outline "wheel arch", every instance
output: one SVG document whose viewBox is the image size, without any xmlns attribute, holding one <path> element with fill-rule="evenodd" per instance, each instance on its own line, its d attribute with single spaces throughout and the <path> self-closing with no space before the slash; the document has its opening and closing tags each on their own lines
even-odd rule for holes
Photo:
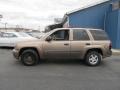
<svg viewBox="0 0 120 90">
<path fill-rule="evenodd" d="M 85 58 L 88 53 L 92 51 L 95 51 L 99 53 L 103 56 L 103 52 L 101 48 L 91 48 L 93 49 L 88 49 L 85 54 L 84 57 Z"/>
<path fill-rule="evenodd" d="M 19 57 L 21 55 L 24 50 L 30 49 L 36 51 L 40 59 L 40 55 L 38 49 L 35 47 L 23 47 L 25 48 L 21 48 L 19 53 Z"/>
</svg>

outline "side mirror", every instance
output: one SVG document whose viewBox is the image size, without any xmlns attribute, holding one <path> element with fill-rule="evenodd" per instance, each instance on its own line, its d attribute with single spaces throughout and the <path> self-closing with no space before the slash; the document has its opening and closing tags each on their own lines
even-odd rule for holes
<svg viewBox="0 0 120 90">
<path fill-rule="evenodd" d="M 49 35 L 46 39 L 46 41 L 51 41 L 52 39 L 51 35 L 50 37 Z"/>
</svg>

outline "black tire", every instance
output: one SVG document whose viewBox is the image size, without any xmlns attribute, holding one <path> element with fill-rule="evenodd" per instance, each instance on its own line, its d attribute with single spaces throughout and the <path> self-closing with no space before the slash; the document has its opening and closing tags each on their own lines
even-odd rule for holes
<svg viewBox="0 0 120 90">
<path fill-rule="evenodd" d="M 86 64 L 90 66 L 96 66 L 100 65 L 102 59 L 102 55 L 99 53 L 95 51 L 91 51 L 87 53 L 85 60 Z M 95 58 L 92 58 L 93 57 Z"/>
<path fill-rule="evenodd" d="M 37 64 L 38 64 L 39 60 L 39 56 L 35 50 L 30 49 L 26 49 L 26 51 L 25 49 L 21 55 L 21 60 L 22 64 L 24 64 L 26 66 L 33 66 Z"/>
</svg>

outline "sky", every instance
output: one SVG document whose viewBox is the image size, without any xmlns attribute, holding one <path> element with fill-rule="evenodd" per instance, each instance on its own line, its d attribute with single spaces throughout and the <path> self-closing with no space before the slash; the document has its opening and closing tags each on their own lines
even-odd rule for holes
<svg viewBox="0 0 120 90">
<path fill-rule="evenodd" d="M 17 25 L 19 27 L 34 29 L 39 29 L 43 30 L 44 27 L 51 24 L 54 24 L 54 18 L 62 18 L 66 12 L 68 12 L 72 10 L 77 9 L 84 6 L 100 1 L 102 1 L 100 0 L 0 0 L 0 14 L 4 16 L 3 17 L 0 22 L 0 27 L 4 27 L 4 23 L 7 23 L 7 27 L 13 27 Z M 105 0 L 102 0 L 103 1 Z"/>
</svg>

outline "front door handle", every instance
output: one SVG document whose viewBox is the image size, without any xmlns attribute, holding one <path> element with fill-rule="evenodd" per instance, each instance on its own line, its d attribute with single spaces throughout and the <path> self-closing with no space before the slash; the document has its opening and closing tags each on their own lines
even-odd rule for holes
<svg viewBox="0 0 120 90">
<path fill-rule="evenodd" d="M 64 45 L 68 46 L 70 44 L 66 43 Z"/>
</svg>

